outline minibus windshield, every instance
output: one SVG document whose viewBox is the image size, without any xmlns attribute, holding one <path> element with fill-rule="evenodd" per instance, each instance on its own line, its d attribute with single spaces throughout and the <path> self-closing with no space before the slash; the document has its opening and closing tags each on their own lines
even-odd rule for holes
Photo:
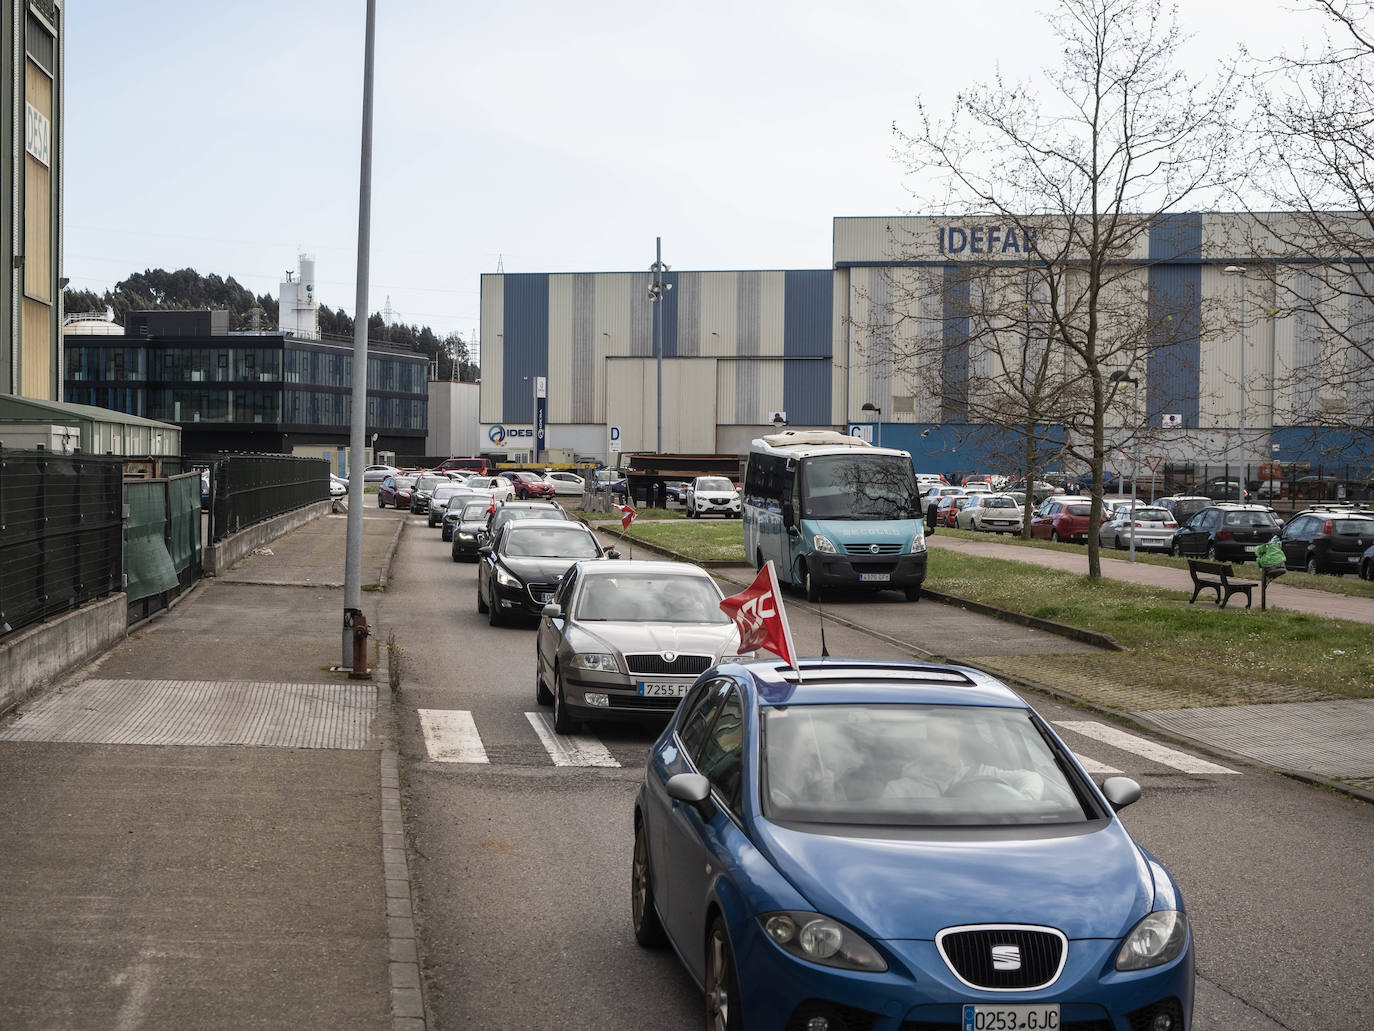
<svg viewBox="0 0 1374 1031">
<path fill-rule="evenodd" d="M 802 517 L 823 520 L 900 520 L 921 518 L 915 478 L 910 459 L 899 455 L 836 454 L 806 458 L 802 465 Z"/>
</svg>

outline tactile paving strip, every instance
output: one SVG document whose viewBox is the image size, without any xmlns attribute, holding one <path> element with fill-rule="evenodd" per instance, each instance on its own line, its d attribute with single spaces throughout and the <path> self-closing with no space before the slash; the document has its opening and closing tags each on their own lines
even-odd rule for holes
<svg viewBox="0 0 1374 1031">
<path fill-rule="evenodd" d="M 1273 766 L 1335 778 L 1374 778 L 1374 698 L 1316 702 L 1162 710 L 1141 713 L 1162 727 Z"/>
<path fill-rule="evenodd" d="M 0 732 L 0 741 L 199 746 L 247 745 L 251 746 L 333 749 L 362 749 L 368 747 L 377 703 L 375 686 L 368 683 L 330 684 L 124 680 L 95 679 L 46 695 Z"/>
</svg>

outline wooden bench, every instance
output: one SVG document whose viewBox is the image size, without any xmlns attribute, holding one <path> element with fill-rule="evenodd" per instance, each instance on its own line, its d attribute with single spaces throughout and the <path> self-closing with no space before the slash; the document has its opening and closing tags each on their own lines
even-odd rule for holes
<svg viewBox="0 0 1374 1031">
<path fill-rule="evenodd" d="M 1259 582 L 1232 579 L 1234 574 L 1230 564 L 1204 560 L 1188 559 L 1189 572 L 1195 586 L 1190 604 L 1195 602 L 1202 589 L 1213 589 L 1216 593 L 1219 606 L 1224 608 L 1232 595 L 1242 592 L 1246 598 L 1247 608 L 1252 604 L 1251 591 Z"/>
</svg>

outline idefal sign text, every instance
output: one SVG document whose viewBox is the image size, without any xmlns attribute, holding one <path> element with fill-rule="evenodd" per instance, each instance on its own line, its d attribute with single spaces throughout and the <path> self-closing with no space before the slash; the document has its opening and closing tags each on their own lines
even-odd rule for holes
<svg viewBox="0 0 1374 1031">
<path fill-rule="evenodd" d="M 1014 226 L 987 225 L 966 227 L 955 226 L 937 227 L 940 253 L 953 255 L 964 254 L 1000 255 L 1011 253 L 1019 255 L 1029 253 L 1035 249 L 1036 231 L 1032 229 L 1019 230 Z"/>
</svg>

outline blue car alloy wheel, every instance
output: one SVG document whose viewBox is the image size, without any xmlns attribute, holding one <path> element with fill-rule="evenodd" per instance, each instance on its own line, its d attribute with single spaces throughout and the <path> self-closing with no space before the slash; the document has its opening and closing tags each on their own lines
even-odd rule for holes
<svg viewBox="0 0 1374 1031">
<path fill-rule="evenodd" d="M 799 673 L 774 660 L 716 666 L 699 677 L 650 752 L 634 811 L 631 911 L 635 939 L 646 948 L 670 943 L 703 993 L 707 1027 L 716 1031 L 911 1031 L 1057 1031 L 1062 1028 L 1185 1031 L 1191 1027 L 1194 990 L 1192 935 L 1180 890 L 1166 868 L 1131 838 L 1116 812 L 1141 797 L 1138 784 L 1121 776 L 1096 785 L 1045 721 L 1011 689 L 981 672 L 955 665 L 803 659 Z"/>
</svg>

